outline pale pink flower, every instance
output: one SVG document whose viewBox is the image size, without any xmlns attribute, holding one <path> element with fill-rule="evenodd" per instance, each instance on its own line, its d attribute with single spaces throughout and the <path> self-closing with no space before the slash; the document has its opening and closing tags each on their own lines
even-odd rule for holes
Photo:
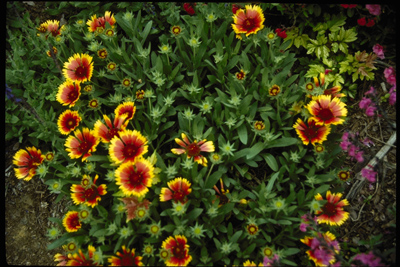
<svg viewBox="0 0 400 267">
<path fill-rule="evenodd" d="M 377 58 L 383 59 L 385 58 L 384 53 L 383 46 L 382 46 L 379 44 L 375 44 L 373 47 L 373 52 L 379 57 Z"/>
<path fill-rule="evenodd" d="M 390 89 L 389 93 L 390 95 L 389 99 L 389 103 L 390 105 L 394 105 L 396 102 L 396 85 L 395 85 Z"/>
<path fill-rule="evenodd" d="M 370 13 L 371 14 L 377 16 L 379 16 L 381 13 L 381 6 L 379 5 L 372 5 L 368 4 L 364 7 L 366 7 Z"/>
<path fill-rule="evenodd" d="M 392 85 L 396 85 L 396 75 L 395 71 L 393 67 L 389 67 L 384 70 L 384 75 L 388 83 Z"/>
<path fill-rule="evenodd" d="M 376 181 L 376 174 L 378 173 L 370 169 L 364 168 L 363 168 L 361 172 L 362 177 L 363 177 L 369 181 L 371 182 L 371 183 Z"/>
</svg>

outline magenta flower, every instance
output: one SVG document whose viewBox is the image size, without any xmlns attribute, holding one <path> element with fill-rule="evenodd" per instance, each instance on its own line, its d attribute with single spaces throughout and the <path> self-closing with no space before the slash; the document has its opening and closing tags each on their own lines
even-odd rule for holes
<svg viewBox="0 0 400 267">
<path fill-rule="evenodd" d="M 373 105 L 371 105 L 367 107 L 365 111 L 366 115 L 370 117 L 373 117 L 375 113 L 375 111 L 378 109 Z"/>
<path fill-rule="evenodd" d="M 379 57 L 377 58 L 383 59 L 385 58 L 384 53 L 383 46 L 382 46 L 379 44 L 375 44 L 373 47 L 373 52 Z"/>
<path fill-rule="evenodd" d="M 381 262 L 380 258 L 376 257 L 371 250 L 368 254 L 363 254 L 365 253 L 359 254 L 357 254 L 352 260 L 352 262 L 358 260 L 356 261 L 360 261 L 363 265 L 368 266 L 381 266 L 383 265 Z M 358 264 L 357 265 L 358 267 Z"/>
<path fill-rule="evenodd" d="M 389 94 L 390 94 L 389 99 L 389 103 L 390 105 L 394 105 L 396 102 L 396 85 L 395 85 L 390 89 Z"/>
<path fill-rule="evenodd" d="M 357 162 L 361 162 L 360 163 L 364 161 L 363 155 L 363 151 L 360 151 L 356 153 L 355 158 L 357 161 Z"/>
<path fill-rule="evenodd" d="M 372 101 L 371 99 L 365 97 L 364 96 L 360 102 L 359 103 L 359 107 L 362 109 L 366 109 L 369 105 L 370 107 L 370 105 Z"/>
<path fill-rule="evenodd" d="M 379 16 L 381 13 L 381 6 L 379 5 L 372 5 L 368 4 L 364 7 L 366 7 L 370 13 L 371 14 L 377 16 Z"/>
<path fill-rule="evenodd" d="M 396 85 L 396 75 L 395 71 L 393 67 L 389 67 L 384 70 L 384 75 L 388 83 L 392 85 Z"/>
<path fill-rule="evenodd" d="M 378 173 L 370 169 L 364 168 L 363 168 L 361 172 L 362 177 L 363 177 L 372 183 L 376 181 L 376 174 Z"/>
<path fill-rule="evenodd" d="M 376 95 L 376 91 L 374 87 L 371 86 L 369 91 L 368 89 L 368 91 L 363 94 L 365 95 L 369 95 L 370 94 L 374 96 Z"/>
</svg>

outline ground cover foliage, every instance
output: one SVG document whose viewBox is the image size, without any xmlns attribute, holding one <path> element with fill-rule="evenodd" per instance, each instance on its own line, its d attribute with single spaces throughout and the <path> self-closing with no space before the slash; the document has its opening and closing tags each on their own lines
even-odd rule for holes
<svg viewBox="0 0 400 267">
<path fill-rule="evenodd" d="M 365 85 L 359 106 L 365 117 L 381 116 L 395 132 L 388 112 L 395 104 L 395 47 L 391 36 L 394 30 L 388 24 L 394 15 L 389 6 L 339 5 L 262 4 L 258 5 L 214 3 L 122 3 L 72 2 L 46 3 L 48 14 L 60 17 L 57 21 L 31 20 L 28 12 L 19 17 L 22 6 L 10 1 L 9 6 L 18 16 L 7 16 L 6 113 L 6 139 L 27 144 L 13 155 L 15 176 L 27 183 L 39 178 L 56 197 L 54 203 L 70 199 L 71 204 L 62 216 L 48 218 L 53 226 L 48 229 L 49 249 L 64 248 L 53 258 L 59 263 L 93 264 L 196 265 L 314 265 L 362 263 L 379 265 L 390 263 L 389 256 L 394 251 L 351 250 L 355 255 L 348 256 L 349 247 L 339 241 L 342 226 L 349 218 L 349 202 L 342 196 L 352 172 L 345 160 L 360 163 L 364 179 L 376 184 L 376 169 L 367 167 L 366 149 L 371 141 L 345 130 L 351 103 Z M 391 202 L 387 211 L 395 213 L 395 205 Z M 382 81 L 373 84 L 377 77 L 383 77 Z M 395 231 L 393 222 L 388 230 Z"/>
</svg>

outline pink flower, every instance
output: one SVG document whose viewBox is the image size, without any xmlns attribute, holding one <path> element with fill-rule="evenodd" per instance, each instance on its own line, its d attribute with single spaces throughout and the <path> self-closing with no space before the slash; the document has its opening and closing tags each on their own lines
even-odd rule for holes
<svg viewBox="0 0 400 267">
<path fill-rule="evenodd" d="M 361 101 L 359 103 L 359 107 L 362 109 L 366 109 L 371 103 L 373 101 L 369 98 L 363 97 Z"/>
<path fill-rule="evenodd" d="M 393 67 L 389 67 L 384 70 L 384 75 L 388 83 L 392 85 L 396 85 L 396 75 L 395 71 Z"/>
<path fill-rule="evenodd" d="M 381 266 L 383 265 L 381 262 L 380 258 L 376 257 L 371 250 L 368 254 L 357 254 L 352 260 L 352 262 L 356 260 L 360 261 L 363 265 L 368 266 Z M 357 266 L 359 266 L 358 263 Z M 352 265 L 353 267 L 353 264 Z"/>
<path fill-rule="evenodd" d="M 366 115 L 370 117 L 373 117 L 375 113 L 375 112 L 377 109 L 375 105 L 371 105 L 367 107 L 365 111 Z"/>
<path fill-rule="evenodd" d="M 373 52 L 379 57 L 377 58 L 383 59 L 385 58 L 383 48 L 384 47 L 379 44 L 375 44 L 373 47 Z"/>
<path fill-rule="evenodd" d="M 366 7 L 370 13 L 371 14 L 377 16 L 379 16 L 381 13 L 381 6 L 379 5 L 372 5 L 368 4 L 364 7 Z"/>
<path fill-rule="evenodd" d="M 362 177 L 363 177 L 372 183 L 376 181 L 376 174 L 378 173 L 370 169 L 364 168 L 363 168 L 361 172 Z"/>
<path fill-rule="evenodd" d="M 376 91 L 374 87 L 371 86 L 370 88 L 371 89 L 364 93 L 364 95 L 372 94 L 370 95 L 376 95 Z"/>
<path fill-rule="evenodd" d="M 358 163 L 359 162 L 360 163 L 364 161 L 363 155 L 363 151 L 359 151 L 355 156 L 355 157 Z"/>
<path fill-rule="evenodd" d="M 394 105 L 396 102 L 396 85 L 395 85 L 390 89 L 389 94 L 390 94 L 389 99 L 389 103 L 390 105 Z"/>
<path fill-rule="evenodd" d="M 347 151 L 347 150 L 349 146 L 350 144 L 351 146 L 351 142 L 347 141 L 343 141 L 340 143 L 340 148 L 341 146 L 342 150 Z"/>
<path fill-rule="evenodd" d="M 355 157 L 356 152 L 357 148 L 355 145 L 351 144 L 349 149 L 348 151 L 348 155 L 351 157 Z"/>
<path fill-rule="evenodd" d="M 264 258 L 263 262 L 263 266 L 279 266 L 279 257 L 276 253 L 271 260 L 266 255 Z"/>
</svg>

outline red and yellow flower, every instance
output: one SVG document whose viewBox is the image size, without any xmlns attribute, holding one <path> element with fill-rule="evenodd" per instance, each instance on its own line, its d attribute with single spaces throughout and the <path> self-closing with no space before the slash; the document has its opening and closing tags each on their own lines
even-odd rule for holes
<svg viewBox="0 0 400 267">
<path fill-rule="evenodd" d="M 137 90 L 136 93 L 136 99 L 138 100 L 142 100 L 144 97 L 144 90 Z"/>
<path fill-rule="evenodd" d="M 94 14 L 91 18 L 91 20 L 88 20 L 86 24 L 89 26 L 88 29 L 89 32 L 94 32 L 99 28 L 105 29 L 106 27 L 106 22 L 108 22 L 111 27 L 114 28 L 114 23 L 115 25 L 116 21 L 113 14 L 112 15 L 110 11 L 106 11 L 104 17 L 99 17 L 98 19 L 96 14 Z"/>
<path fill-rule="evenodd" d="M 265 125 L 264 122 L 260 121 L 256 121 L 253 126 L 254 126 L 254 129 L 260 131 L 265 129 Z"/>
<path fill-rule="evenodd" d="M 183 204 L 187 202 L 187 197 L 192 191 L 191 187 L 190 189 L 191 184 L 188 180 L 184 178 L 178 177 L 173 180 L 168 182 L 167 184 L 169 188 L 165 187 L 164 186 L 161 190 L 160 197 L 160 201 L 164 202 L 172 199 L 177 203 L 178 201 Z"/>
<path fill-rule="evenodd" d="M 98 264 L 94 259 L 94 254 L 96 250 L 94 246 L 89 245 L 88 247 L 88 251 L 87 255 L 84 254 L 80 248 L 78 252 L 72 255 L 70 253 L 68 256 L 69 259 L 67 263 L 68 266 L 97 266 Z"/>
<path fill-rule="evenodd" d="M 69 135 L 65 143 L 66 148 L 65 150 L 70 153 L 68 154 L 71 159 L 78 158 L 82 157 L 82 161 L 85 161 L 92 153 L 96 151 L 96 148 L 99 143 L 99 139 L 95 136 L 93 131 L 87 128 L 83 128 L 82 131 L 79 129 L 75 130 L 74 133 L 75 136 Z"/>
<path fill-rule="evenodd" d="M 101 49 L 97 51 L 98 56 L 100 59 L 104 59 L 107 58 L 108 54 L 106 49 L 104 48 Z"/>
<path fill-rule="evenodd" d="M 43 163 L 45 156 L 41 153 L 40 149 L 35 149 L 37 148 L 33 147 L 26 147 L 26 149 L 21 149 L 17 151 L 13 158 L 13 164 L 17 166 L 17 168 L 14 168 L 15 176 L 19 179 L 23 179 L 27 181 L 31 180 L 34 175 L 36 174 L 36 170 L 39 165 Z"/>
<path fill-rule="evenodd" d="M 219 201 L 218 207 L 220 207 L 225 204 L 230 202 L 229 198 L 225 195 L 230 192 L 229 191 L 228 188 L 226 191 L 224 188 L 223 181 L 221 177 L 220 180 L 220 186 L 221 190 L 220 191 L 216 185 L 213 186 L 213 187 L 217 194 L 216 197 L 217 199 L 218 197 Z M 211 202 L 214 203 L 215 201 L 215 200 Z"/>
<path fill-rule="evenodd" d="M 79 115 L 78 111 L 72 111 L 68 109 L 63 112 L 59 117 L 57 122 L 58 128 L 61 134 L 66 135 L 67 135 L 74 130 L 79 124 L 82 119 Z"/>
<path fill-rule="evenodd" d="M 119 137 L 115 136 L 110 142 L 109 150 L 109 154 L 113 162 L 118 165 L 124 162 L 133 161 L 140 157 L 148 151 L 147 139 L 138 131 L 134 130 L 128 130 L 124 130 L 119 132 Z"/>
<path fill-rule="evenodd" d="M 81 94 L 81 88 L 79 83 L 74 83 L 69 80 L 67 80 L 59 86 L 57 96 L 56 94 L 56 99 L 60 104 L 65 105 L 69 105 L 69 107 L 73 107 L 78 100 Z"/>
<path fill-rule="evenodd" d="M 118 105 L 114 112 L 116 117 L 117 117 L 123 114 L 127 114 L 127 117 L 124 125 L 125 128 L 129 122 L 133 117 L 136 111 L 136 107 L 134 103 L 135 102 L 129 101 Z"/>
<path fill-rule="evenodd" d="M 255 224 L 248 224 L 246 227 L 247 233 L 252 236 L 256 235 L 258 233 L 259 229 L 257 225 Z"/>
<path fill-rule="evenodd" d="M 309 259 L 313 260 L 316 266 L 325 266 L 333 264 L 336 260 L 335 258 L 335 254 L 338 254 L 340 250 L 340 246 L 336 239 L 334 235 L 328 231 L 325 233 L 317 233 L 318 237 L 313 237 L 307 236 L 303 239 L 300 239 L 300 241 L 310 247 L 311 249 L 306 251 L 306 253 L 309 257 Z"/>
<path fill-rule="evenodd" d="M 235 75 L 238 80 L 243 80 L 245 78 L 246 74 L 242 68 L 239 73 L 238 71 Z"/>
<path fill-rule="evenodd" d="M 332 97 L 336 97 L 338 98 L 346 96 L 344 93 L 340 93 L 341 89 L 342 89 L 341 86 L 334 86 L 334 87 L 324 90 L 323 95 L 332 95 Z"/>
<path fill-rule="evenodd" d="M 186 153 L 188 158 L 189 158 L 193 157 L 196 162 L 204 166 L 207 166 L 207 160 L 204 156 L 199 153 L 204 152 L 213 152 L 216 150 L 212 141 L 206 141 L 206 139 L 202 140 L 203 141 L 198 142 L 195 140 L 192 144 L 190 141 L 186 135 L 186 134 L 182 133 L 181 135 L 182 139 L 175 138 L 175 142 L 183 148 L 177 148 L 171 149 L 171 153 L 172 152 L 179 155 L 185 153 Z"/>
<path fill-rule="evenodd" d="M 89 107 L 93 109 L 97 108 L 99 105 L 99 101 L 96 99 L 91 99 L 88 104 L 88 108 Z"/>
<path fill-rule="evenodd" d="M 265 18 L 261 7 L 257 6 L 245 5 L 246 11 L 242 9 L 237 10 L 235 14 L 233 15 L 234 23 L 232 27 L 236 34 L 245 33 L 247 37 L 251 34 L 256 34 L 260 30 L 264 29 L 264 24 Z"/>
<path fill-rule="evenodd" d="M 280 92 L 280 87 L 278 85 L 274 84 L 269 90 L 269 95 L 272 96 L 277 96 Z"/>
<path fill-rule="evenodd" d="M 69 211 L 65 216 L 62 222 L 67 232 L 74 232 L 78 231 L 81 227 L 82 225 L 79 219 L 79 212 L 77 211 Z"/>
<path fill-rule="evenodd" d="M 127 197 L 119 199 L 125 204 L 126 213 L 127 217 L 126 222 L 136 218 L 136 213 L 137 209 L 141 209 L 148 210 L 151 203 L 149 200 L 145 199 L 141 201 L 140 202 L 137 196 L 130 196 L 132 197 Z"/>
<path fill-rule="evenodd" d="M 350 172 L 348 171 L 339 171 L 338 176 L 338 178 L 342 181 L 348 181 L 346 180 L 350 179 Z"/>
<path fill-rule="evenodd" d="M 135 196 L 140 197 L 145 195 L 149 191 L 147 187 L 151 187 L 154 174 L 154 168 L 152 164 L 147 160 L 141 157 L 131 162 L 126 162 L 120 165 L 115 171 L 116 183 L 122 191 L 126 196 Z"/>
<path fill-rule="evenodd" d="M 187 266 L 192 259 L 192 257 L 189 253 L 189 245 L 187 244 L 187 240 L 185 236 L 181 235 L 175 235 L 174 237 L 172 236 L 168 237 L 162 244 L 162 248 L 168 250 L 170 253 L 170 257 L 164 263 L 168 266 Z"/>
<path fill-rule="evenodd" d="M 307 124 L 300 119 L 302 118 L 298 118 L 296 123 L 292 127 L 295 128 L 296 132 L 302 141 L 304 145 L 308 145 L 310 143 L 314 146 L 316 142 L 321 144 L 328 139 L 327 138 L 327 137 L 331 130 L 330 126 L 328 125 L 317 125 L 315 120 L 314 117 L 312 117 L 308 119 L 308 123 Z"/>
<path fill-rule="evenodd" d="M 171 31 L 174 36 L 178 36 L 181 32 L 182 30 L 180 26 L 176 25 L 171 27 Z"/>
<path fill-rule="evenodd" d="M 100 139 L 103 143 L 108 143 L 112 140 L 114 136 L 120 137 L 118 133 L 124 130 L 125 130 L 124 122 L 125 122 L 128 115 L 127 113 L 115 117 L 113 123 L 111 122 L 110 118 L 106 115 L 104 113 L 103 117 L 106 124 L 103 124 L 101 120 L 97 120 L 94 126 L 94 132 L 96 137 Z"/>
<path fill-rule="evenodd" d="M 64 64 L 63 74 L 65 78 L 78 83 L 89 81 L 90 81 L 93 73 L 93 64 L 92 59 L 93 59 L 90 55 L 86 54 L 82 54 L 76 53 L 71 57 Z"/>
<path fill-rule="evenodd" d="M 332 95 L 321 95 L 311 98 L 313 99 L 306 107 L 311 114 L 315 117 L 316 124 L 320 125 L 323 124 L 327 125 L 332 124 L 336 125 L 338 124 L 342 124 L 344 121 L 343 117 L 347 116 L 347 109 L 345 108 L 346 104 L 340 101 L 340 99 L 335 97 L 332 98 Z"/>
<path fill-rule="evenodd" d="M 318 223 L 324 223 L 329 224 L 335 226 L 339 226 L 343 224 L 349 217 L 349 213 L 343 210 L 343 206 L 349 205 L 349 203 L 346 199 L 340 200 L 343 194 L 339 193 L 333 194 L 328 190 L 326 194 L 326 198 L 327 202 L 321 207 L 321 210 L 316 211 L 317 219 Z M 322 196 L 318 193 L 314 198 L 319 201 L 324 200 Z"/>
<path fill-rule="evenodd" d="M 118 251 L 116 252 L 116 256 L 111 256 L 108 260 L 109 264 L 110 262 L 110 266 L 143 266 L 142 260 L 142 256 L 136 256 L 135 253 L 135 249 L 127 249 L 125 245 L 122 245 L 122 253 Z"/>
<path fill-rule="evenodd" d="M 44 33 L 48 32 L 52 34 L 53 37 L 58 36 L 56 35 L 61 35 L 61 32 L 64 28 L 64 24 L 59 30 L 59 23 L 61 23 L 57 20 L 47 20 L 47 21 L 43 23 L 37 28 L 40 33 Z M 47 38 L 48 34 L 47 36 L 46 34 L 46 40 Z"/>
<path fill-rule="evenodd" d="M 86 183 L 78 184 L 73 184 L 71 187 L 71 197 L 74 203 L 74 204 L 78 205 L 83 203 L 94 208 L 98 203 L 101 199 L 101 196 L 106 194 L 107 193 L 106 188 L 107 188 L 105 184 L 99 185 L 101 186 L 96 186 L 96 182 L 98 178 L 98 175 L 96 175 L 92 183 L 90 183 L 90 177 L 86 175 L 83 175 L 83 178 L 85 181 L 89 180 L 89 183 L 87 185 L 83 185 Z"/>
<path fill-rule="evenodd" d="M 57 55 L 58 50 L 57 49 L 57 48 L 53 46 L 52 48 L 53 50 L 54 55 Z M 47 57 L 52 57 L 50 50 L 49 50 L 45 53 L 49 56 Z"/>
</svg>

